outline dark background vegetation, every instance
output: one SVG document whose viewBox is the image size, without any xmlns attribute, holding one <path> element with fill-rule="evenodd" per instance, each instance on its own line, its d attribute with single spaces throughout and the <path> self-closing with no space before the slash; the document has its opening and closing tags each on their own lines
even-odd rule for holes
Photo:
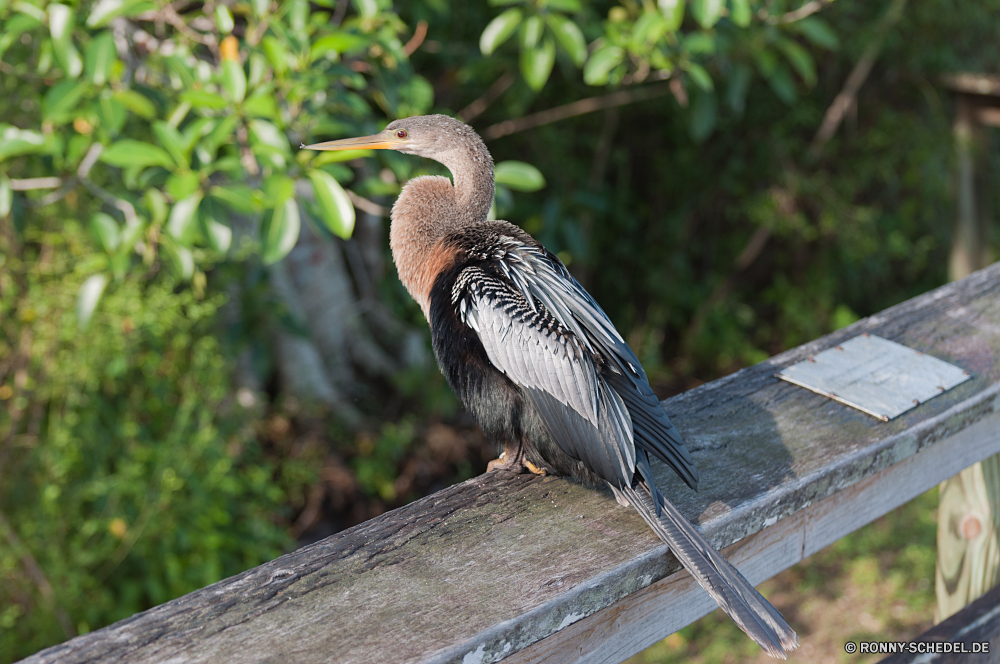
<svg viewBox="0 0 1000 664">
<path fill-rule="evenodd" d="M 953 104 L 940 75 L 956 71 L 997 72 L 1000 61 L 1000 2 L 928 0 L 912 2 L 691 1 L 680 24 L 636 38 L 670 3 L 589 0 L 353 2 L 6 2 L 0 0 L 0 605 L 0 661 L 10 661 L 185 593 L 483 471 L 492 454 L 432 364 L 426 323 L 397 280 L 388 252 L 386 210 L 406 180 L 439 165 L 387 152 L 333 163 L 291 146 L 378 130 L 389 119 L 418 113 L 463 111 L 489 137 L 493 125 L 593 96 L 663 87 L 657 96 L 488 140 L 495 160 L 531 163 L 547 180 L 542 189 L 514 179 L 498 193 L 497 213 L 525 228 L 560 256 L 603 306 L 643 361 L 658 394 L 664 398 L 829 332 L 945 282 L 954 208 Z M 839 659 L 848 634 L 912 636 L 931 622 L 935 495 L 930 494 L 770 582 L 769 592 L 813 650 Z M 685 653 L 702 661 L 741 661 L 747 644 L 726 622 L 707 618 L 636 658 L 652 663 Z M 881 44 L 872 70 L 833 138 L 810 150 L 824 115 L 853 67 L 872 44 Z M 523 13 L 510 38 L 484 57 L 479 39 L 492 20 L 513 8 Z M 986 174 L 996 173 L 997 137 L 990 133 L 976 147 Z M 524 34 L 532 15 L 549 21 L 536 42 Z M 577 25 L 583 39 L 555 39 L 565 20 Z M 999 210 L 996 186 L 986 186 L 985 210 Z M 60 177 L 58 184 L 28 189 L 27 179 Z M 363 198 L 355 221 L 344 190 Z"/>
</svg>

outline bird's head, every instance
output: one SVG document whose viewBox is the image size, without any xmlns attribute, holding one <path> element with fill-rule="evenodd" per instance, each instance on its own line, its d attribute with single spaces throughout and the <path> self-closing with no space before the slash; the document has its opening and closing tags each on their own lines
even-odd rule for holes
<svg viewBox="0 0 1000 664">
<path fill-rule="evenodd" d="M 459 120 L 443 115 L 418 116 L 396 120 L 388 124 L 384 130 L 374 135 L 336 140 L 302 147 L 306 149 L 327 150 L 389 149 L 433 159 L 444 162 L 449 153 L 458 150 L 474 150 L 481 146 L 485 150 L 481 140 L 472 128 Z"/>
</svg>

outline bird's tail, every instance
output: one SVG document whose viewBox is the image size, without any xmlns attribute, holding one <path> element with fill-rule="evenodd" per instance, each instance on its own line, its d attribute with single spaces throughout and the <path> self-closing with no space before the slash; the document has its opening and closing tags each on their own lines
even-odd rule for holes
<svg viewBox="0 0 1000 664">
<path fill-rule="evenodd" d="M 676 557 L 741 629 L 772 657 L 786 659 L 787 653 L 798 647 L 798 638 L 780 614 L 742 575 L 724 556 L 714 549 L 694 527 L 653 485 L 646 484 L 649 493 L 626 486 L 620 490 L 653 530 L 669 547 Z"/>
</svg>

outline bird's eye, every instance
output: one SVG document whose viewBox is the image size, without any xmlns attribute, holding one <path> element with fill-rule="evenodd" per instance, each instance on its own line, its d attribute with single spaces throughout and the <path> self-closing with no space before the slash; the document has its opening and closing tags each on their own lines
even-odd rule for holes
<svg viewBox="0 0 1000 664">
<path fill-rule="evenodd" d="M 400 139 L 404 139 L 407 138 L 408 134 L 406 130 L 404 129 L 400 129 L 395 132 L 396 137 Z"/>
</svg>

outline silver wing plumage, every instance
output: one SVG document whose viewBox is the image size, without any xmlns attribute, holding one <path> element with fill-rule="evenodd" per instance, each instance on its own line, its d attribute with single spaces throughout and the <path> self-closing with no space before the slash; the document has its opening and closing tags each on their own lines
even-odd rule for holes
<svg viewBox="0 0 1000 664">
<path fill-rule="evenodd" d="M 600 307 L 558 260 L 542 248 L 504 237 L 494 248 L 486 263 L 462 271 L 451 293 L 462 320 L 477 333 L 492 363 L 522 388 L 538 410 L 555 442 L 568 454 L 585 462 L 593 471 L 618 487 L 631 482 L 637 467 L 636 448 L 652 454 L 674 469 L 693 489 L 697 486 L 697 474 L 689 453 L 680 436 L 663 411 L 638 360 Z"/>
<path fill-rule="evenodd" d="M 698 479 L 689 452 L 662 409 L 639 362 L 600 307 L 558 260 L 541 248 L 503 235 L 481 262 L 466 267 L 456 279 L 451 296 L 461 321 L 477 333 L 491 363 L 515 383 L 538 412 L 555 444 L 607 481 L 620 501 L 631 503 L 680 561 L 735 622 L 769 654 L 783 659 L 798 644 L 796 635 L 781 616 L 725 558 L 664 498 L 655 485 L 647 452 L 667 463 L 694 489 Z M 645 492 L 635 488 L 644 483 Z"/>
</svg>

